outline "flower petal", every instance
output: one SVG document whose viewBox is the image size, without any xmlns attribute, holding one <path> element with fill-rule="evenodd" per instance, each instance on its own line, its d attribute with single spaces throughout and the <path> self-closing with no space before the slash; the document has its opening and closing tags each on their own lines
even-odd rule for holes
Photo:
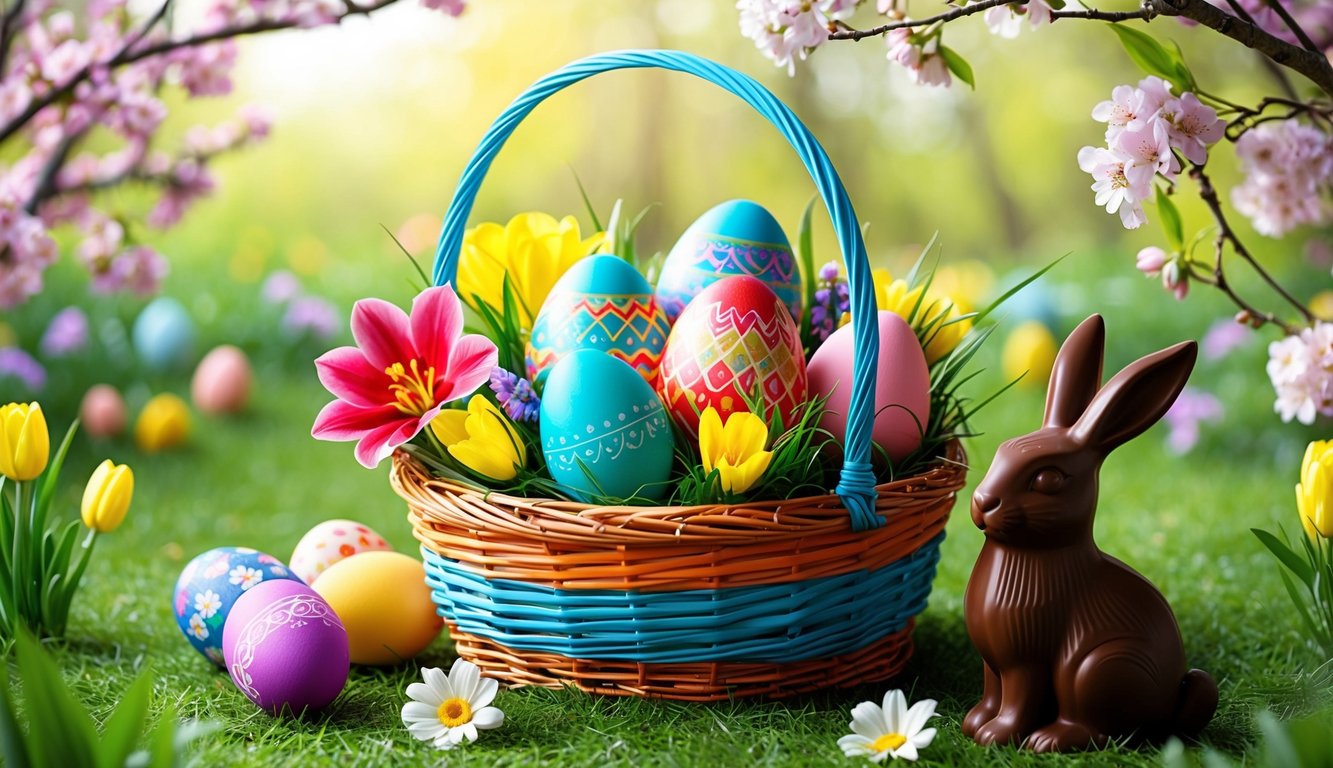
<svg viewBox="0 0 1333 768">
<path fill-rule="evenodd" d="M 852 720 L 849 726 L 855 733 L 870 740 L 873 740 L 885 734 L 883 715 L 880 706 L 872 702 L 862 702 L 852 709 Z"/>
<path fill-rule="evenodd" d="M 469 743 L 477 741 L 478 736 L 478 728 L 470 721 L 459 726 L 463 735 Z"/>
<path fill-rule="evenodd" d="M 351 328 L 353 336 L 371 366 L 382 371 L 395 363 L 407 364 L 416 355 L 411 343 L 409 317 L 399 307 L 383 300 L 371 298 L 358 301 L 354 306 L 351 319 Z"/>
<path fill-rule="evenodd" d="M 438 668 L 423 668 L 422 672 L 423 678 L 439 698 L 441 703 L 450 698 L 454 698 L 456 694 L 448 678 L 442 670 Z"/>
<path fill-rule="evenodd" d="M 479 668 L 474 664 L 459 657 L 454 661 L 449 674 L 449 680 L 457 696 L 467 700 L 471 709 L 476 707 L 473 697 L 474 692 L 480 677 Z"/>
<path fill-rule="evenodd" d="M 422 701 L 410 701 L 403 705 L 401 716 L 406 725 L 419 722 L 432 722 L 438 725 L 440 721 L 438 713 L 438 705 L 432 706 Z M 430 686 L 422 686 L 428 689 Z"/>
<path fill-rule="evenodd" d="M 901 759 L 909 761 L 915 761 L 919 757 L 916 745 L 910 739 L 894 750 L 890 750 L 890 754 L 896 759 Z"/>
<path fill-rule="evenodd" d="M 709 406 L 700 414 L 699 441 L 702 462 L 705 473 L 711 473 L 725 453 L 725 432 L 720 416 L 714 407 Z"/>
<path fill-rule="evenodd" d="M 474 691 L 470 703 L 474 710 L 489 709 L 494 709 L 490 705 L 494 699 L 498 690 L 498 682 L 492 678 L 482 677 L 479 682 Z"/>
<path fill-rule="evenodd" d="M 725 445 L 726 455 L 734 462 L 741 462 L 750 456 L 762 451 L 768 436 L 768 429 L 764 422 L 753 413 L 739 411 L 731 414 L 726 423 L 725 430 Z"/>
<path fill-rule="evenodd" d="M 512 450 L 507 442 L 503 445 L 490 444 L 479 439 L 469 439 L 448 446 L 448 453 L 463 465 L 475 472 L 496 481 L 504 482 L 513 478 L 518 474 Z"/>
<path fill-rule="evenodd" d="M 437 719 L 433 722 L 421 721 L 408 724 L 407 729 L 410 735 L 417 739 L 425 741 L 439 738 L 445 732 L 445 728 Z"/>
<path fill-rule="evenodd" d="M 932 699 L 924 699 L 914 704 L 908 710 L 902 723 L 902 729 L 901 733 L 909 737 L 921 731 L 927 722 L 935 713 L 937 702 Z"/>
<path fill-rule="evenodd" d="M 379 407 L 391 401 L 388 388 L 391 381 L 382 369 L 376 369 L 367 361 L 363 352 L 357 348 L 344 346 L 328 351 L 315 360 L 318 378 L 326 389 L 340 399 L 364 407 Z"/>
<path fill-rule="evenodd" d="M 439 371 L 450 358 L 455 342 L 462 333 L 464 324 L 462 306 L 452 286 L 447 284 L 428 288 L 414 298 L 410 316 L 412 346 L 427 365 L 434 365 Z"/>
<path fill-rule="evenodd" d="M 396 447 L 406 442 L 415 434 L 416 425 L 415 420 L 402 420 L 376 428 L 361 438 L 354 451 L 354 455 L 363 466 L 373 469 L 384 459 L 390 455 Z"/>
<path fill-rule="evenodd" d="M 467 412 L 455 409 L 441 410 L 430 423 L 430 428 L 443 445 L 447 447 L 466 440 L 468 435 L 464 425 L 468 417 Z"/>
<path fill-rule="evenodd" d="M 919 749 L 925 749 L 932 743 L 938 730 L 934 728 L 927 728 L 910 737 L 910 742 L 914 744 Z"/>
<path fill-rule="evenodd" d="M 430 361 L 436 366 L 437 377 L 435 391 L 437 402 L 448 402 L 471 394 L 489 380 L 490 374 L 498 363 L 498 350 L 493 341 L 481 335 L 469 334 L 459 338 L 454 345 L 447 360 Z"/>
<path fill-rule="evenodd" d="M 389 422 L 401 420 L 404 416 L 392 406 L 383 406 L 372 408 L 366 408 L 352 404 L 342 400 L 335 400 L 323 406 L 312 427 L 312 436 L 322 440 L 343 441 L 356 440 Z"/>
<path fill-rule="evenodd" d="M 867 756 L 873 754 L 870 745 L 872 740 L 857 734 L 850 734 L 839 738 L 837 743 L 847 757 Z"/>
<path fill-rule="evenodd" d="M 495 707 L 487 707 L 482 708 L 474 713 L 472 722 L 478 729 L 494 729 L 500 727 L 504 721 L 504 715 L 502 711 Z M 489 682 L 494 683 L 495 681 L 488 678 L 482 680 L 483 683 Z"/>
<path fill-rule="evenodd" d="M 903 733 L 902 725 L 906 715 L 906 701 L 903 692 L 898 689 L 893 689 L 885 694 L 882 705 L 887 733 Z"/>
</svg>

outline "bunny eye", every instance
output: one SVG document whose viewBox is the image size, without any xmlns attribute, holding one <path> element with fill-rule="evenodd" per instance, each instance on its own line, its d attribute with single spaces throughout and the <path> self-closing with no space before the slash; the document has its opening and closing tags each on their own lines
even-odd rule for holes
<svg viewBox="0 0 1333 768">
<path fill-rule="evenodd" d="M 1048 467 L 1037 472 L 1033 477 L 1030 484 L 1031 490 L 1045 494 L 1052 494 L 1059 491 L 1068 477 L 1059 470 L 1052 467 Z"/>
</svg>

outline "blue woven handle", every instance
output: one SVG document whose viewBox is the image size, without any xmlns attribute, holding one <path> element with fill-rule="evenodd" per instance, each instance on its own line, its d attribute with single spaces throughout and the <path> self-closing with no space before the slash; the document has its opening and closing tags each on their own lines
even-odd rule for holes
<svg viewBox="0 0 1333 768">
<path fill-rule="evenodd" d="M 543 100 L 564 88 L 596 74 L 619 69 L 658 68 L 692 74 L 721 87 L 745 101 L 782 133 L 802 160 L 813 179 L 828 210 L 848 272 L 854 339 L 853 381 L 846 434 L 845 459 L 837 491 L 849 513 L 854 530 L 876 528 L 884 522 L 875 512 L 874 476 L 869 459 L 879 339 L 873 283 L 857 217 L 844 187 L 823 148 L 787 106 L 754 79 L 710 60 L 679 51 L 653 50 L 628 50 L 597 55 L 578 60 L 538 80 L 524 92 L 493 122 L 464 170 L 446 214 L 436 254 L 433 277 L 436 285 L 454 281 L 465 229 L 477 192 L 492 162 L 517 125 Z"/>
</svg>

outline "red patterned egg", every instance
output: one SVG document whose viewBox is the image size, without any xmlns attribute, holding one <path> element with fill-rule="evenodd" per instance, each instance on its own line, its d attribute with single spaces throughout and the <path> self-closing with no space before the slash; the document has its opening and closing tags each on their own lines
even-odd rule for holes
<svg viewBox="0 0 1333 768">
<path fill-rule="evenodd" d="M 682 311 L 668 339 L 659 370 L 658 391 L 677 425 L 691 435 L 697 435 L 700 412 L 712 405 L 725 420 L 730 412 L 750 410 L 746 402 L 758 392 L 762 397 L 766 417 L 771 421 L 775 411 L 781 414 L 784 425 L 790 425 L 796 408 L 807 399 L 807 378 L 798 329 L 782 300 L 762 281 L 750 276 L 734 276 L 717 281 L 698 294 Z"/>
</svg>

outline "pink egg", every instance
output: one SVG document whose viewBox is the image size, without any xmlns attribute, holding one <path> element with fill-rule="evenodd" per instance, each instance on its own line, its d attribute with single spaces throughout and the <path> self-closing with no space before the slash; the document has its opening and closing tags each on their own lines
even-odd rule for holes
<svg viewBox="0 0 1333 768">
<path fill-rule="evenodd" d="M 223 650 L 225 663 L 234 683 L 256 706 L 276 714 L 287 708 L 294 714 L 324 708 L 337 697 L 346 683 L 350 667 L 349 640 L 343 624 L 328 603 L 308 586 L 295 581 L 283 579 L 261 582 L 244 593 L 233 606 L 223 629 Z"/>
<path fill-rule="evenodd" d="M 930 380 L 923 350 L 912 328 L 899 316 L 889 311 L 879 311 L 878 318 L 880 339 L 878 373 L 875 389 L 873 439 L 893 461 L 900 461 L 919 447 L 930 413 Z M 807 369 L 810 395 L 828 395 L 821 426 L 841 441 L 845 439 L 846 423 L 853 376 L 853 327 L 849 324 L 837 330 L 814 353 Z"/>
<path fill-rule="evenodd" d="M 313 585 L 318 577 L 332 565 L 350 556 L 366 552 L 392 549 L 382 536 L 364 524 L 349 520 L 328 520 L 316 526 L 306 533 L 297 544 L 289 561 L 291 570 L 307 583 Z"/>
<path fill-rule="evenodd" d="M 90 388 L 83 397 L 79 411 L 82 429 L 93 438 L 104 438 L 115 437 L 123 432 L 127 423 L 127 407 L 120 393 L 112 386 L 105 384 L 97 384 Z"/>
<path fill-rule="evenodd" d="M 236 413 L 244 409 L 248 401 L 253 377 L 250 364 L 244 353 L 235 346 L 222 345 L 209 352 L 201 361 L 195 371 L 191 386 L 192 398 L 196 407 L 202 412 L 214 415 Z"/>
</svg>

